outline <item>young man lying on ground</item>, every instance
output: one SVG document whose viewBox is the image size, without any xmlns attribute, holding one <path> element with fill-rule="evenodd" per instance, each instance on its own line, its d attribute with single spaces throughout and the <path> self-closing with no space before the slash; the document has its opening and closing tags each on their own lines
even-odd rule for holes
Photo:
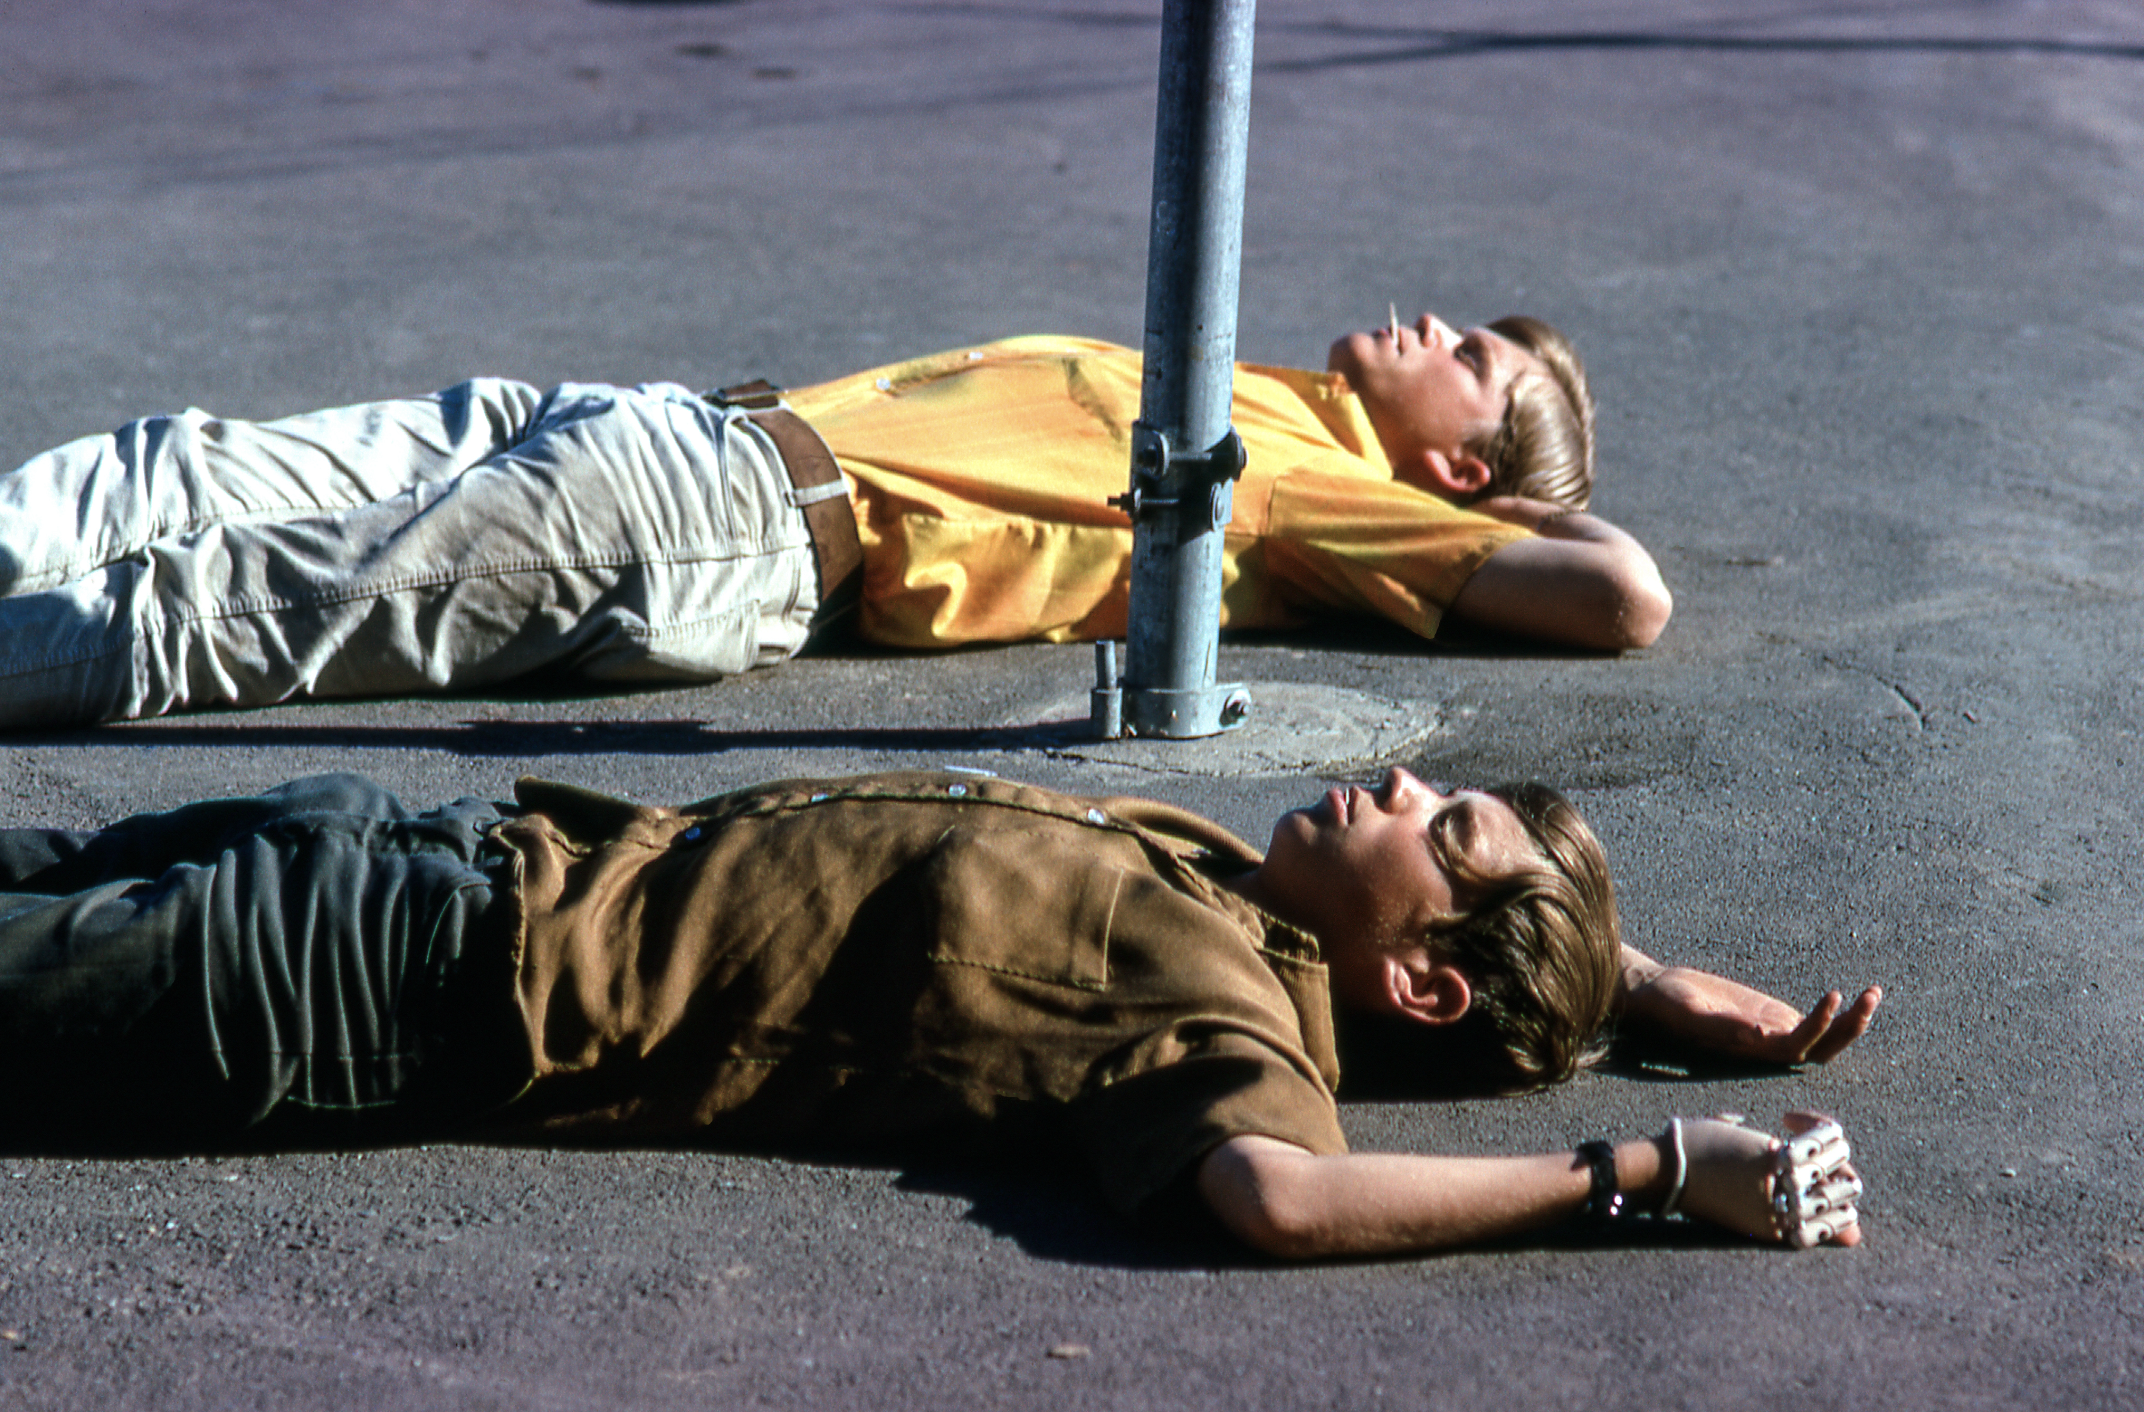
<svg viewBox="0 0 2144 1412">
<path fill-rule="evenodd" d="M 466 801 L 417 815 L 369 782 L 343 774 L 127 820 L 98 833 L 0 830 L 0 1028 L 10 1080 L 0 1110 L 14 1145 L 74 1137 L 199 1147 L 447 1138 L 673 1144 L 816 1152 L 1042 1132 L 1078 1151 L 1099 1190 L 1124 1210 L 1201 1197 L 1227 1228 L 1258 1249 L 1293 1257 L 1427 1249 L 1523 1231 L 1625 1200 L 1792 1244 L 1860 1239 L 1843 1141 L 1811 1141 L 1781 1180 L 1774 1138 L 1725 1123 L 1678 1121 L 1659 1137 L 1530 1157 L 1350 1154 L 1336 1117 L 1335 1005 L 1426 1027 L 1474 1026 L 1520 1086 L 1559 1082 L 1589 1062 L 1611 1020 L 1731 1055 L 1787 1064 L 1830 1059 L 1865 1031 L 1881 994 L 1827 995 L 1808 1015 L 1730 980 L 1653 962 L 1621 946 L 1606 859 L 1576 810 L 1544 786 L 1440 794 L 1396 769 L 1376 788 L 1343 788 L 1279 819 L 1264 856 L 1203 818 L 1152 801 L 1071 797 L 978 775 L 922 773 L 768 784 L 671 811 L 529 780 L 508 807 Z"/>
<path fill-rule="evenodd" d="M 254 425 L 189 411 L 67 444 L 0 477 L 0 727 L 74 723 L 314 697 L 697 681 L 783 661 L 850 608 L 865 641 L 905 649 L 1124 635 L 1132 530 L 1109 498 L 1125 490 L 1142 373 L 1137 353 L 1088 340 L 1027 337 L 890 366 L 790 394 L 725 399 L 666 384 L 635 388 L 474 380 L 429 397 L 348 407 Z M 1446 620 L 1604 651 L 1646 645 L 1672 608 L 1655 565 L 1635 539 L 1584 511 L 1593 486 L 1592 405 L 1576 353 L 1548 326 L 1520 318 L 1460 334 L 1427 316 L 1336 341 L 1328 373 L 1242 366 L 1236 376 L 1234 422 L 1249 451 L 1227 536 L 1223 623 L 1238 628 L 1297 626 L 1324 611 L 1380 615 L 1428 637 Z"/>
</svg>

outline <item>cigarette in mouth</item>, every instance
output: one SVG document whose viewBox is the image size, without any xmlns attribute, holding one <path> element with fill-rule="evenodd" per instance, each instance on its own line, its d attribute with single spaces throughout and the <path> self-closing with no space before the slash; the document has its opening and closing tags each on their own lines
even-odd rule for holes
<svg viewBox="0 0 2144 1412">
<path fill-rule="evenodd" d="M 1396 302 L 1388 302 L 1388 313 L 1390 334 L 1396 345 L 1398 332 Z"/>
</svg>

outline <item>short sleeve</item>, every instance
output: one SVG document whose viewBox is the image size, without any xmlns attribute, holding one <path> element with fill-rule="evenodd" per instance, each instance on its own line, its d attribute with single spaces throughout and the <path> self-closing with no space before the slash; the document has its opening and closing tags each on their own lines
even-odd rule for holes
<svg viewBox="0 0 2144 1412">
<path fill-rule="evenodd" d="M 1305 471 L 1282 477 L 1273 488 L 1264 548 L 1265 571 L 1301 600 L 1339 611 L 1380 615 L 1426 637 L 1435 635 L 1444 612 L 1473 573 L 1496 551 L 1529 535 L 1530 531 L 1447 503 L 1419 489 L 1393 481 Z"/>
<path fill-rule="evenodd" d="M 1330 1090 L 1276 1053 L 1242 1034 L 1222 1034 L 1194 1053 L 1175 1062 L 1102 1085 L 1077 1099 L 1070 1112 L 1074 1139 L 1106 1199 L 1123 1211 L 1135 1211 L 1176 1181 L 1214 1147 L 1234 1136 L 1263 1135 L 1293 1143 L 1319 1154 L 1336 1154 L 1348 1150 Z"/>
</svg>

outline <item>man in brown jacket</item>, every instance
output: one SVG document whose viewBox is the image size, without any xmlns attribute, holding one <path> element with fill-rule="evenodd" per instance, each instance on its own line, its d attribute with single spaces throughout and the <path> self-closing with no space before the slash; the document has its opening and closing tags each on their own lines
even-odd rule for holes
<svg viewBox="0 0 2144 1412">
<path fill-rule="evenodd" d="M 885 1145 L 1039 1115 L 1081 1154 L 1103 1194 L 1126 1210 L 1191 1191 L 1253 1246 L 1290 1257 L 1417 1249 L 1491 1237 L 1614 1206 L 1667 1207 L 1792 1243 L 1859 1239 L 1842 1142 L 1819 1159 L 1790 1221 L 1781 1215 L 1776 1139 L 1724 1124 L 1679 1122 L 1658 1138 L 1538 1157 L 1461 1159 L 1348 1153 L 1337 1119 L 1334 1004 L 1425 1026 L 1476 1025 L 1519 1082 L 1555 1082 L 1588 1061 L 1614 1013 L 1694 1044 L 1785 1064 L 1830 1058 L 1865 1030 L 1880 995 L 1828 996 L 1809 1015 L 1719 977 L 1655 964 L 1620 945 L 1605 858 L 1575 809 L 1541 786 L 1441 794 L 1396 769 L 1375 788 L 1341 788 L 1279 820 L 1264 855 L 1200 817 L 1146 800 L 1077 798 L 970 773 L 913 773 L 762 785 L 681 809 L 649 808 L 566 786 L 524 781 L 512 806 L 463 802 L 419 815 L 364 780 L 338 775 L 124 821 L 98 833 L 0 830 L 0 1029 L 11 1070 L 11 1131 L 64 1119 L 93 1137 L 198 1145 L 388 1140 L 422 1134 L 527 1141 L 688 1142 L 779 1151 Z"/>
</svg>

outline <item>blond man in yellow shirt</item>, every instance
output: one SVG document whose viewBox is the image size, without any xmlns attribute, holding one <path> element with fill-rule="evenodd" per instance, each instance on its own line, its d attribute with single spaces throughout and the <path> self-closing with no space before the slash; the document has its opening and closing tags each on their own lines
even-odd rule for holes
<svg viewBox="0 0 2144 1412">
<path fill-rule="evenodd" d="M 663 384 L 534 386 L 479 378 L 436 394 L 251 424 L 188 409 L 67 444 L 0 478 L 0 726 L 73 723 L 293 699 L 481 690 L 519 681 L 636 685 L 708 679 L 786 659 L 853 596 L 867 641 L 918 649 L 997 641 L 1095 639 L 1123 633 L 1132 532 L 1107 499 L 1125 485 L 1141 375 L 1136 353 L 1089 340 L 1023 337 L 877 369 L 789 394 L 790 418 Z M 1591 405 L 1577 358 L 1554 330 L 1524 319 L 1458 332 L 1428 314 L 1338 339 L 1325 372 L 1239 367 L 1233 418 L 1250 454 L 1227 538 L 1223 623 L 1238 628 L 1297 626 L 1328 612 L 1376 614 L 1430 637 L 1448 620 L 1603 651 L 1645 646 L 1663 629 L 1672 600 L 1642 545 L 1583 509 L 1591 488 Z"/>
<path fill-rule="evenodd" d="M 1445 619 L 1602 651 L 1647 646 L 1664 627 L 1672 602 L 1649 554 L 1630 536 L 1583 510 L 1591 495 L 1591 407 L 1581 367 L 1558 334 L 1531 319 L 1457 332 L 1427 313 L 1417 322 L 1347 335 L 1334 344 L 1327 373 L 1242 364 L 1236 371 L 1233 421 L 1249 457 L 1226 536 L 1222 624 L 1236 628 L 1296 627 L 1331 611 L 1377 615 L 1431 638 Z M 862 635 L 874 642 L 917 649 L 1020 639 L 1096 640 L 1124 634 L 1132 538 L 1127 516 L 1106 502 L 1128 479 L 1130 427 L 1138 414 L 1142 362 L 1135 352 L 1089 339 L 1018 338 L 881 368 L 790 394 L 790 403 L 826 441 L 850 482 L 864 551 Z M 1569 426 L 1545 453 L 1514 455 L 1512 422 Z"/>
</svg>

